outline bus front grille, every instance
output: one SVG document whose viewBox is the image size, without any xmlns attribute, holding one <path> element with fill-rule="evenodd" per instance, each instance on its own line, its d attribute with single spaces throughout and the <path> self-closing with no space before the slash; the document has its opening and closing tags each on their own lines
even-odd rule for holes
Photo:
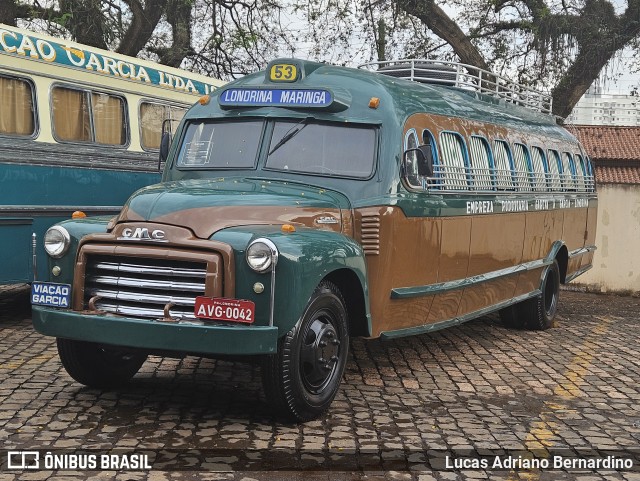
<svg viewBox="0 0 640 481">
<path fill-rule="evenodd" d="M 86 308 L 131 317 L 154 319 L 170 318 L 180 320 L 195 320 L 194 309 L 196 297 L 205 295 L 207 274 L 207 264 L 203 263 L 161 259 L 106 256 L 89 256 L 85 274 L 84 304 Z"/>
</svg>

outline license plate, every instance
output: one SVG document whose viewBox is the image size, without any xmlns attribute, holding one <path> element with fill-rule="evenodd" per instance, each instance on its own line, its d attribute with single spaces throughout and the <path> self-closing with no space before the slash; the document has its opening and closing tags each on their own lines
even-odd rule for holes
<svg viewBox="0 0 640 481">
<path fill-rule="evenodd" d="M 255 312 L 255 303 L 251 301 L 225 298 L 212 298 L 201 296 L 196 297 L 194 312 L 197 318 L 250 324 L 254 322 Z"/>
<path fill-rule="evenodd" d="M 31 304 L 36 305 L 67 308 L 70 306 L 71 294 L 71 286 L 68 284 L 64 284 L 34 281 L 31 286 Z"/>
</svg>

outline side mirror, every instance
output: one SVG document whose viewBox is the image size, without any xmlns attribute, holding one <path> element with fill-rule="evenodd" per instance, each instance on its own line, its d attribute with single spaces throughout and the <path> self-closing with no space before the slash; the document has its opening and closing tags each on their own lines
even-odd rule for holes
<svg viewBox="0 0 640 481">
<path fill-rule="evenodd" d="M 434 172 L 433 159 L 432 148 L 430 144 L 425 144 L 418 147 L 418 173 L 423 176 L 430 177 L 434 177 Z"/>
<path fill-rule="evenodd" d="M 168 156 L 172 138 L 170 132 L 164 132 L 161 138 L 159 158 L 160 158 L 160 162 L 166 162 Z"/>
<path fill-rule="evenodd" d="M 161 172 L 162 170 L 162 163 L 167 161 L 172 139 L 171 130 L 171 119 L 165 119 L 162 124 L 162 130 L 160 146 L 158 165 L 158 171 Z"/>
<path fill-rule="evenodd" d="M 433 158 L 430 144 L 426 144 L 413 149 L 409 149 L 404 152 L 403 165 L 403 175 L 414 178 L 418 176 L 433 177 L 434 173 Z"/>
</svg>

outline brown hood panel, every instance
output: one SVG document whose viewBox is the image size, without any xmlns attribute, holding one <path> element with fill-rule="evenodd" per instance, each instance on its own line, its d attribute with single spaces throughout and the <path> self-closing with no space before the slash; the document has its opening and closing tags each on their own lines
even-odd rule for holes
<svg viewBox="0 0 640 481">
<path fill-rule="evenodd" d="M 182 210 L 166 214 L 149 220 L 149 222 L 179 226 L 189 228 L 198 238 L 208 239 L 216 232 L 226 228 L 245 225 L 273 225 L 290 224 L 340 232 L 352 236 L 350 219 L 343 219 L 339 208 L 327 208 L 276 206 L 216 206 Z M 141 216 L 125 207 L 118 218 L 118 223 L 125 222 L 144 222 Z"/>
</svg>

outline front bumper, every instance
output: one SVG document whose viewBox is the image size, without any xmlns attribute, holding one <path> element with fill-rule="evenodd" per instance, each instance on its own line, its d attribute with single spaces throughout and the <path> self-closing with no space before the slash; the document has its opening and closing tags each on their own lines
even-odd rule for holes
<svg viewBox="0 0 640 481">
<path fill-rule="evenodd" d="M 278 328 L 266 326 L 226 325 L 202 325 L 153 321 L 107 315 L 88 314 L 37 306 L 32 306 L 33 310 L 32 320 L 35 329 L 44 335 L 111 345 L 154 350 L 162 350 L 196 354 L 222 354 L 235 355 L 272 354 L 277 352 Z"/>
</svg>

